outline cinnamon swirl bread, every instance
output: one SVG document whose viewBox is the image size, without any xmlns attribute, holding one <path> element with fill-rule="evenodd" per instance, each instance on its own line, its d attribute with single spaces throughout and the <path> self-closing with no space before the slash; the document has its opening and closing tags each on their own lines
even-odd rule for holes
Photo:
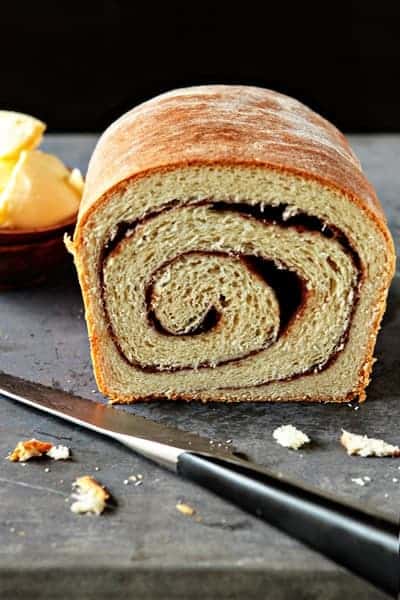
<svg viewBox="0 0 400 600">
<path fill-rule="evenodd" d="M 129 402 L 142 399 L 161 398 L 212 401 L 269 401 L 286 400 L 347 401 L 355 397 L 364 400 L 373 360 L 373 351 L 394 266 L 393 244 L 379 203 L 346 139 L 334 126 L 295 100 L 269 90 L 252 87 L 220 85 L 188 88 L 166 93 L 131 110 L 108 128 L 99 141 L 90 163 L 77 227 L 72 246 L 83 294 L 95 373 L 101 391 L 115 401 Z"/>
</svg>

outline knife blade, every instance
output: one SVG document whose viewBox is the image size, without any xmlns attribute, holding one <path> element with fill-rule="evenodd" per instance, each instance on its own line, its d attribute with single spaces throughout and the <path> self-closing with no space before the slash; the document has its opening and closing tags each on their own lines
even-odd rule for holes
<svg viewBox="0 0 400 600">
<path fill-rule="evenodd" d="M 398 532 L 400 527 L 395 520 L 380 513 L 368 511 L 298 482 L 282 478 L 261 467 L 235 457 L 231 448 L 223 445 L 216 448 L 206 438 L 155 422 L 139 416 L 31 382 L 0 372 L 0 394 L 12 399 L 112 438 L 133 450 L 174 471 L 179 475 L 207 489 L 284 532 L 294 537 L 368 581 L 392 597 L 396 598 L 400 587 Z"/>
<path fill-rule="evenodd" d="M 146 450 L 146 456 L 170 468 L 175 469 L 174 452 L 170 451 L 169 446 L 178 450 L 188 450 L 208 453 L 224 457 L 235 457 L 237 453 L 232 445 L 210 439 L 178 428 L 163 424 L 132 413 L 77 396 L 64 391 L 28 381 L 0 371 L 0 394 L 12 399 L 60 418 L 115 439 L 142 453 Z M 152 444 L 156 453 L 153 454 Z M 165 444 L 165 448 L 160 447 Z"/>
</svg>

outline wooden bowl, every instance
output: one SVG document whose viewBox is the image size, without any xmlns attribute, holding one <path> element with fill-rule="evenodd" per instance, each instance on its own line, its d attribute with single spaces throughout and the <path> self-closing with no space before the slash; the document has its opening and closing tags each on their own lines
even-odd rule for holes
<svg viewBox="0 0 400 600">
<path fill-rule="evenodd" d="M 72 234 L 76 223 L 76 216 L 54 227 L 32 230 L 0 229 L 0 290 L 12 289 L 32 286 L 42 283 L 47 280 L 61 267 L 69 260 L 69 255 L 64 244 L 63 239 L 65 233 Z"/>
</svg>

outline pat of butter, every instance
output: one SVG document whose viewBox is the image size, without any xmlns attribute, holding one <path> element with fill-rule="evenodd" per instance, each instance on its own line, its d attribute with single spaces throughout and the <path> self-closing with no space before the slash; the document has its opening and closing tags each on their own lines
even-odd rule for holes
<svg viewBox="0 0 400 600">
<path fill-rule="evenodd" d="M 25 114 L 9 111 L 0 111 L 0 159 L 17 159 L 20 153 L 24 150 L 29 150 L 37 147 L 41 141 L 46 125 L 37 119 Z"/>
<path fill-rule="evenodd" d="M 11 172 L 3 190 L 0 194 L 0 227 L 18 229 L 36 229 L 50 227 L 66 220 L 78 212 L 83 184 L 82 178 L 78 170 L 70 172 L 59 159 L 52 155 L 36 150 L 25 150 L 20 153 L 19 158 Z"/>
<path fill-rule="evenodd" d="M 3 191 L 7 184 L 13 170 L 16 164 L 15 160 L 0 159 L 0 193 Z"/>
</svg>

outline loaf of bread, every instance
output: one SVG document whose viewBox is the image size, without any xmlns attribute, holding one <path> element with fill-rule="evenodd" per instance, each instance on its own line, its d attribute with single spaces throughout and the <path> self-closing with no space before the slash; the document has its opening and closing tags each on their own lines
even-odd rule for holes
<svg viewBox="0 0 400 600">
<path fill-rule="evenodd" d="M 272 91 L 254 87 L 217 85 L 182 89 L 163 94 L 131 110 L 110 126 L 99 141 L 90 162 L 79 220 L 71 246 L 82 288 L 95 373 L 100 390 L 114 401 L 128 402 L 158 398 L 212 401 L 333 401 L 364 400 L 373 362 L 373 351 L 394 267 L 393 245 L 379 201 L 345 138 L 335 127 L 296 100 Z"/>
</svg>

